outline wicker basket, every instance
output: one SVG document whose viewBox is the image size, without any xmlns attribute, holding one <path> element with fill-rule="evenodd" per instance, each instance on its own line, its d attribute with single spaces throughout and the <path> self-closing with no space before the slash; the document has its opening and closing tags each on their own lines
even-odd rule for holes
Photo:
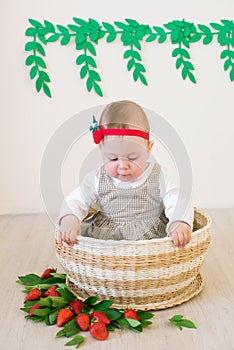
<svg viewBox="0 0 234 350">
<path fill-rule="evenodd" d="M 72 247 L 65 244 L 61 247 L 56 243 L 57 258 L 67 273 L 67 283 L 70 288 L 79 299 L 83 300 L 90 296 L 96 296 L 100 299 L 110 299 L 114 301 L 113 308 L 133 308 L 141 310 L 154 310 L 168 308 L 183 303 L 199 293 L 203 287 L 204 281 L 200 274 L 200 269 L 205 257 L 210 241 L 211 218 L 205 213 L 195 207 L 194 224 L 194 230 L 191 241 L 183 250 L 174 247 L 170 238 L 135 241 L 125 241 L 101 240 L 79 236 L 79 243 Z"/>
</svg>

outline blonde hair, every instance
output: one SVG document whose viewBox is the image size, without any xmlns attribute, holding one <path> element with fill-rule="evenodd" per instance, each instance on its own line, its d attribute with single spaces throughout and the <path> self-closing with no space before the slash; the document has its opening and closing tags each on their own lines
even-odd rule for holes
<svg viewBox="0 0 234 350">
<path fill-rule="evenodd" d="M 104 109 L 101 115 L 99 123 L 103 128 L 114 128 L 133 129 L 137 129 L 142 130 L 146 132 L 150 132 L 150 128 L 147 116 L 141 107 L 136 103 L 132 101 L 128 100 L 119 101 L 113 102 L 107 105 Z"/>
</svg>

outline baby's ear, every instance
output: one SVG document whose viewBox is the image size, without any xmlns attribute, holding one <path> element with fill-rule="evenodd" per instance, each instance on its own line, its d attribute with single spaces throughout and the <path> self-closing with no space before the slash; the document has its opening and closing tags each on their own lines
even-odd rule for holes
<svg viewBox="0 0 234 350">
<path fill-rule="evenodd" d="M 149 141 L 147 149 L 148 152 L 151 152 L 153 145 L 154 145 L 154 141 L 152 140 L 150 141 Z"/>
</svg>

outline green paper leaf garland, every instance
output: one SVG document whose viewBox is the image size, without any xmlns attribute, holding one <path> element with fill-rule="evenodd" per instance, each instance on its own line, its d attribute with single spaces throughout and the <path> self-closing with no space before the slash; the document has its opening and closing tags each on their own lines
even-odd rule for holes
<svg viewBox="0 0 234 350">
<path fill-rule="evenodd" d="M 76 59 L 76 63 L 80 70 L 79 75 L 82 80 L 86 80 L 86 87 L 89 92 L 93 91 L 100 96 L 104 96 L 100 84 L 102 81 L 96 60 L 97 55 L 97 51 L 96 47 L 100 40 L 104 38 L 107 44 L 120 40 L 125 48 L 123 57 L 127 62 L 127 71 L 132 73 L 133 80 L 147 86 L 146 71 L 142 58 L 141 52 L 146 44 L 150 43 L 161 44 L 170 42 L 173 47 L 172 52 L 172 57 L 175 58 L 175 65 L 176 69 L 181 71 L 182 79 L 196 84 L 196 79 L 194 74 L 195 68 L 191 61 L 191 57 L 189 51 L 192 45 L 201 41 L 203 45 L 207 45 L 213 42 L 215 36 L 218 44 L 222 47 L 220 57 L 224 63 L 224 71 L 229 72 L 230 82 L 234 81 L 234 24 L 233 20 L 227 19 L 221 19 L 219 23 L 212 22 L 208 25 L 189 22 L 184 19 L 171 21 L 160 26 L 144 24 L 139 23 L 136 19 L 127 18 L 123 21 L 114 21 L 114 24 L 105 22 L 99 23 L 97 20 L 90 18 L 86 20 L 80 18 L 74 17 L 73 22 L 67 25 L 55 24 L 47 20 L 41 21 L 33 19 L 29 19 L 30 26 L 25 30 L 25 36 L 29 39 L 25 46 L 25 50 L 28 55 L 25 61 L 26 66 L 30 67 L 29 75 L 31 80 L 35 79 L 35 83 L 37 92 L 43 91 L 48 97 L 52 96 L 49 86 L 50 78 L 47 71 L 45 46 L 51 43 L 60 42 L 61 47 L 70 44 L 75 44 L 76 49 L 79 53 Z"/>
</svg>

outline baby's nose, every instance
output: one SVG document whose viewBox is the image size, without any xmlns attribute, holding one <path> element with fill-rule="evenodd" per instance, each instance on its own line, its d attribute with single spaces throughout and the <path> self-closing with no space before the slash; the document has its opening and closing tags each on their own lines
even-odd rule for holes
<svg viewBox="0 0 234 350">
<path fill-rule="evenodd" d="M 129 162 L 127 158 L 119 158 L 119 168 L 124 169 L 129 167 Z"/>
</svg>

